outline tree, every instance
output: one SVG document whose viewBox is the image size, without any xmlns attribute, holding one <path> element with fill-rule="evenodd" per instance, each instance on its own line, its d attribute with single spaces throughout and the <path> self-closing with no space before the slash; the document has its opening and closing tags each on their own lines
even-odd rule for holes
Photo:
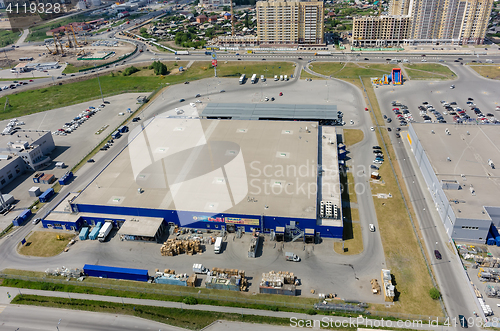
<svg viewBox="0 0 500 331">
<path fill-rule="evenodd" d="M 140 33 L 141 35 L 147 33 L 147 29 L 143 27 L 140 29 Z"/>
<path fill-rule="evenodd" d="M 154 61 L 149 67 L 149 69 L 154 69 L 155 76 L 156 75 L 167 75 L 168 73 L 167 66 L 159 61 Z"/>
<path fill-rule="evenodd" d="M 230 7 L 228 6 L 224 6 L 223 9 L 223 11 L 227 11 L 225 12 L 230 11 Z"/>
<path fill-rule="evenodd" d="M 433 300 L 438 300 L 441 296 L 439 290 L 433 287 L 429 290 L 429 294 Z"/>
<path fill-rule="evenodd" d="M 249 26 L 249 16 L 247 12 L 247 15 L 245 17 L 245 27 L 248 28 Z"/>
<path fill-rule="evenodd" d="M 123 76 L 129 76 L 136 72 L 140 71 L 139 69 L 133 66 L 126 68 L 123 73 Z"/>
</svg>

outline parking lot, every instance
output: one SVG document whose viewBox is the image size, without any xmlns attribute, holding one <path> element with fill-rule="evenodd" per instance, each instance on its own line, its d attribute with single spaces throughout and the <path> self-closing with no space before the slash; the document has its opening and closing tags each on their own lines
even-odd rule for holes
<svg viewBox="0 0 500 331">
<path fill-rule="evenodd" d="M 468 68 L 451 68 L 461 70 L 460 79 L 444 82 L 407 80 L 402 86 L 378 86 L 375 90 L 382 113 L 385 117 L 385 126 L 396 133 L 396 128 L 406 126 L 410 121 L 455 124 L 465 124 L 488 123 L 499 124 L 500 118 L 499 98 L 498 93 L 499 82 L 489 80 L 479 77 Z M 403 117 L 405 120 L 401 126 L 398 117 Z"/>
<path fill-rule="evenodd" d="M 63 135 L 52 135 L 56 147 L 50 156 L 53 162 L 41 171 L 54 174 L 57 179 L 81 160 L 86 155 L 105 137 L 114 131 L 117 126 L 125 119 L 125 115 L 119 117 L 120 112 L 127 113 L 127 108 L 134 110 L 140 106 L 135 99 L 145 93 L 131 93 L 119 96 L 109 97 L 105 99 L 108 104 L 70 133 Z M 21 117 L 17 119 L 26 123 L 19 127 L 23 130 L 33 131 L 38 130 L 55 132 L 90 107 L 96 107 L 102 104 L 101 99 L 76 105 L 51 110 Z M 52 186 L 48 184 L 34 184 L 31 178 L 34 173 L 26 172 L 2 189 L 2 193 L 12 194 L 17 201 L 14 211 L 0 218 L 0 229 L 5 228 L 20 211 L 30 206 L 34 200 L 27 192 L 32 186 L 39 186 L 42 192 Z M 22 130 L 11 136 L 13 141 L 23 139 Z M 63 162 L 68 166 L 63 169 L 54 167 L 56 162 Z M 0 128 L 4 128 L 8 124 L 9 120 L 0 121 Z M 100 134 L 96 134 L 100 129 L 106 127 Z"/>
</svg>

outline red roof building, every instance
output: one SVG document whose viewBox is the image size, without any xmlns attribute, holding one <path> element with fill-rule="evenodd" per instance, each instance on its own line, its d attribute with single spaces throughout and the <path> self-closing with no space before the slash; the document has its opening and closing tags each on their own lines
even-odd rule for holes
<svg viewBox="0 0 500 331">
<path fill-rule="evenodd" d="M 201 23 L 205 23 L 208 19 L 206 15 L 203 14 L 196 17 L 196 22 Z"/>
</svg>

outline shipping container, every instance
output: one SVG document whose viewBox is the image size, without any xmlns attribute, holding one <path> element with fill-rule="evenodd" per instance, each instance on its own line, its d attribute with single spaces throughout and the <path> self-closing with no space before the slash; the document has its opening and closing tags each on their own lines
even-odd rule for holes
<svg viewBox="0 0 500 331">
<path fill-rule="evenodd" d="M 50 188 L 45 191 L 45 192 L 40 195 L 39 200 L 40 202 L 44 203 L 48 202 L 53 195 L 54 195 L 54 191 L 53 188 Z"/>
<path fill-rule="evenodd" d="M 218 278 L 213 276 L 207 276 L 205 283 L 206 288 L 211 289 L 227 290 L 236 291 L 240 291 L 240 289 L 241 279 L 236 277 L 232 277 L 229 279 L 222 278 Z"/>
<path fill-rule="evenodd" d="M 282 286 L 284 287 L 270 287 L 260 286 L 259 289 L 259 293 L 266 294 L 276 294 L 292 296 L 296 296 L 296 289 L 295 285 L 286 284 Z"/>
<path fill-rule="evenodd" d="M 58 181 L 60 185 L 67 185 L 69 182 L 73 177 L 73 173 L 71 172 L 66 172 Z"/>
<path fill-rule="evenodd" d="M 87 239 L 89 232 L 89 227 L 85 227 L 83 228 L 82 228 L 79 234 L 79 239 L 82 240 L 82 241 Z"/>
<path fill-rule="evenodd" d="M 187 286 L 187 280 L 183 280 L 179 278 L 175 278 L 177 277 L 174 275 L 163 275 L 165 276 L 156 277 L 154 281 L 155 283 L 162 284 L 174 285 L 183 286 Z"/>
<path fill-rule="evenodd" d="M 23 225 L 28 218 L 32 215 L 32 213 L 30 209 L 25 209 L 21 214 L 16 217 L 12 222 L 14 226 L 19 226 Z"/>
<path fill-rule="evenodd" d="M 149 279 L 148 270 L 142 269 L 137 269 L 125 268 L 106 266 L 93 265 L 85 264 L 83 269 L 85 274 L 92 277 L 98 277 L 107 278 L 120 279 L 140 281 L 147 282 Z"/>
<path fill-rule="evenodd" d="M 98 222 L 94 227 L 92 230 L 89 235 L 89 239 L 92 240 L 96 240 L 100 230 L 102 226 L 102 222 Z"/>
<path fill-rule="evenodd" d="M 38 183 L 40 183 L 41 176 L 42 178 L 44 175 L 44 173 L 35 173 L 34 177 L 33 178 L 33 182 Z"/>
</svg>

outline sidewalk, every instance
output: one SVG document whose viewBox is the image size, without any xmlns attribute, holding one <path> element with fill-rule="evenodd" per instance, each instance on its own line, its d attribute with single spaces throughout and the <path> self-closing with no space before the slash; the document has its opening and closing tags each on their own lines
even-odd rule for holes
<svg viewBox="0 0 500 331">
<path fill-rule="evenodd" d="M 126 298 L 76 293 L 59 292 L 39 290 L 22 289 L 7 287 L 0 287 L 0 305 L 9 304 L 16 295 L 23 294 L 41 295 L 41 296 L 91 300 L 109 302 L 138 305 L 142 305 L 205 311 L 213 311 L 246 315 L 253 315 L 274 317 L 290 319 L 291 322 L 301 320 L 311 320 L 324 321 L 326 317 L 330 324 L 337 322 L 337 327 L 348 326 L 361 326 L 367 323 L 373 326 L 386 327 L 395 327 L 416 330 L 435 330 L 436 326 L 430 326 L 427 320 L 423 316 L 422 325 L 409 324 L 407 327 L 404 322 L 400 325 L 396 325 L 396 321 L 378 320 L 373 320 L 365 318 L 350 318 L 319 315 L 314 316 L 310 315 L 290 312 L 279 312 L 265 310 L 205 305 L 187 305 L 179 302 L 159 301 L 155 300 Z M 446 329 L 442 328 L 442 331 L 452 329 L 447 327 Z M 10 299 L 7 294 L 10 294 Z"/>
</svg>

